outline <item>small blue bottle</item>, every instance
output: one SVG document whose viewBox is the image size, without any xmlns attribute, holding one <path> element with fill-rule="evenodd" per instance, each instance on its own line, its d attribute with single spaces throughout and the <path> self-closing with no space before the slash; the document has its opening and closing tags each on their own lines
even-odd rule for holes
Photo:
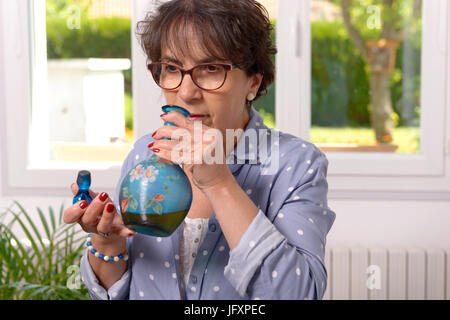
<svg viewBox="0 0 450 320">
<path fill-rule="evenodd" d="M 175 105 L 166 105 L 162 107 L 163 112 L 166 113 L 173 111 L 175 111 L 181 114 L 186 117 L 189 117 L 190 115 L 189 111 L 179 106 Z M 164 126 L 165 125 L 175 126 L 175 124 L 170 122 L 164 122 Z M 161 139 L 164 140 L 169 140 L 169 139 L 165 137 Z"/>
<path fill-rule="evenodd" d="M 90 172 L 86 170 L 83 170 L 78 172 L 77 180 L 77 184 L 79 188 L 78 192 L 73 199 L 73 204 L 83 200 L 87 200 L 89 204 L 93 201 L 89 193 L 89 189 L 91 184 L 91 177 Z"/>
</svg>

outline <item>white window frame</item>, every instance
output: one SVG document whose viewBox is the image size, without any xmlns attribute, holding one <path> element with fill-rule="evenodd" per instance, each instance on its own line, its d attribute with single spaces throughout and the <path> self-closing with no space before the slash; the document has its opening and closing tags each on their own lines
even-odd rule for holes
<svg viewBox="0 0 450 320">
<path fill-rule="evenodd" d="M 450 199 L 450 177 L 448 173 L 450 168 L 449 151 L 450 147 L 449 132 L 449 104 L 448 100 L 450 68 L 449 64 L 450 34 L 449 30 L 450 4 L 444 0 L 423 1 L 423 44 L 422 48 L 421 127 L 422 155 L 401 155 L 397 154 L 326 152 L 329 163 L 328 179 L 331 198 L 361 198 Z M 311 53 L 310 0 L 278 1 L 279 17 L 277 24 L 277 44 L 279 51 L 277 56 L 276 109 L 276 124 L 278 129 L 301 137 L 308 140 L 311 121 Z"/>
<path fill-rule="evenodd" d="M 450 114 L 447 94 L 450 90 L 450 65 L 449 61 L 450 43 L 450 4 L 445 0 L 424 1 L 424 44 L 422 54 L 422 106 L 432 105 L 433 109 L 423 107 L 421 120 L 423 148 L 423 155 L 400 155 L 341 153 L 327 153 L 329 164 L 328 179 L 330 190 L 329 197 L 339 199 L 450 199 Z M 30 166 L 26 161 L 32 147 L 45 150 L 42 144 L 29 144 L 30 138 L 36 133 L 30 132 L 31 112 L 32 40 L 28 14 L 30 1 L 44 0 L 0 0 L 0 84 L 0 101 L 5 115 L 0 119 L 1 133 L 7 135 L 0 138 L 0 151 L 2 155 L 2 183 L 3 195 L 20 195 L 67 196 L 67 190 L 75 178 L 76 172 L 81 169 L 89 169 L 93 174 L 93 190 L 113 192 L 119 176 L 122 163 L 83 162 L 45 163 Z M 277 27 L 277 44 L 279 52 L 277 56 L 276 120 L 278 129 L 308 139 L 311 119 L 310 101 L 311 75 L 309 0 L 278 0 L 279 9 Z M 145 67 L 146 58 L 135 36 L 132 36 L 133 101 L 135 137 L 138 138 L 153 131 L 161 125 L 159 117 L 161 105 L 165 104 L 162 92 L 154 83 Z M 154 0 L 133 0 L 133 34 L 136 25 L 154 5 Z M 433 52 L 442 52 L 438 56 Z"/>
<path fill-rule="evenodd" d="M 5 138 L 0 139 L 0 151 L 2 155 L 2 196 L 36 195 L 49 196 L 67 196 L 70 184 L 75 181 L 77 172 L 83 169 L 90 170 L 93 178 L 92 189 L 113 193 L 120 174 L 122 162 L 68 162 L 48 161 L 44 151 L 49 149 L 45 129 L 47 125 L 40 125 L 40 130 L 32 131 L 31 122 L 33 118 L 45 122 L 48 117 L 45 108 L 39 108 L 39 113 L 33 114 L 32 101 L 38 101 L 45 106 L 46 96 L 41 93 L 46 91 L 45 70 L 46 59 L 45 36 L 45 0 L 0 0 L 0 84 L 0 101 L 5 115 L 0 121 Z M 162 125 L 159 116 L 162 103 L 160 91 L 145 71 L 145 57 L 137 41 L 136 37 L 132 36 L 133 83 L 134 99 L 134 113 L 135 137 L 139 137 Z M 149 0 L 134 0 L 133 16 L 132 20 L 133 26 L 154 3 Z M 32 161 L 28 162 L 29 155 L 34 155 Z"/>
</svg>

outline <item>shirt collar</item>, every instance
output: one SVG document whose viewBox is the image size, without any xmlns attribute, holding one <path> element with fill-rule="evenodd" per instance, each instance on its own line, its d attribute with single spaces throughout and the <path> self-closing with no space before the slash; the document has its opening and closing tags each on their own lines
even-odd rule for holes
<svg viewBox="0 0 450 320">
<path fill-rule="evenodd" d="M 267 126 L 264 125 L 263 118 L 256 110 L 253 106 L 251 106 L 250 113 L 250 118 L 233 151 L 228 155 L 226 160 L 228 165 L 230 169 L 233 174 L 237 172 L 242 166 L 246 164 L 255 165 L 261 165 L 261 159 L 259 159 L 258 154 L 259 142 L 261 141 L 260 134 L 267 135 L 270 130 Z M 246 136 L 251 137 L 253 135 L 248 132 L 254 130 L 257 136 L 258 136 L 256 146 L 254 142 L 251 143 L 247 137 L 247 139 L 243 138 Z"/>
</svg>

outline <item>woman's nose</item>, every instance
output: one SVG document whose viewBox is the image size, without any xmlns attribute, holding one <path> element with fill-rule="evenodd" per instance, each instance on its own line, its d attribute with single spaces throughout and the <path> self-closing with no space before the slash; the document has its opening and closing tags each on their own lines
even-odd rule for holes
<svg viewBox="0 0 450 320">
<path fill-rule="evenodd" d="M 183 79 L 181 84 L 178 90 L 178 95 L 185 101 L 187 101 L 201 98 L 202 93 L 200 88 L 196 86 L 191 77 L 189 74 L 186 74 Z"/>
</svg>

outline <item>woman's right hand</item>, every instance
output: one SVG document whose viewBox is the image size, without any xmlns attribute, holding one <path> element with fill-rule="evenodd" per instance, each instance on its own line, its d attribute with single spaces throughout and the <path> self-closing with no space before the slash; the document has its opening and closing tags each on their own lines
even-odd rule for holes
<svg viewBox="0 0 450 320">
<path fill-rule="evenodd" d="M 98 234 L 103 241 L 109 243 L 115 242 L 120 239 L 134 235 L 136 232 L 126 227 L 123 222 L 121 215 L 119 215 L 115 207 L 107 193 L 96 193 L 89 189 L 89 192 L 93 200 L 90 204 L 85 200 L 76 203 L 66 208 L 63 214 L 63 221 L 67 224 L 69 224 L 77 222 L 85 232 Z M 74 197 L 78 192 L 78 185 L 74 182 L 71 187 Z M 104 237 L 99 233 L 109 234 L 109 237 Z"/>
</svg>

